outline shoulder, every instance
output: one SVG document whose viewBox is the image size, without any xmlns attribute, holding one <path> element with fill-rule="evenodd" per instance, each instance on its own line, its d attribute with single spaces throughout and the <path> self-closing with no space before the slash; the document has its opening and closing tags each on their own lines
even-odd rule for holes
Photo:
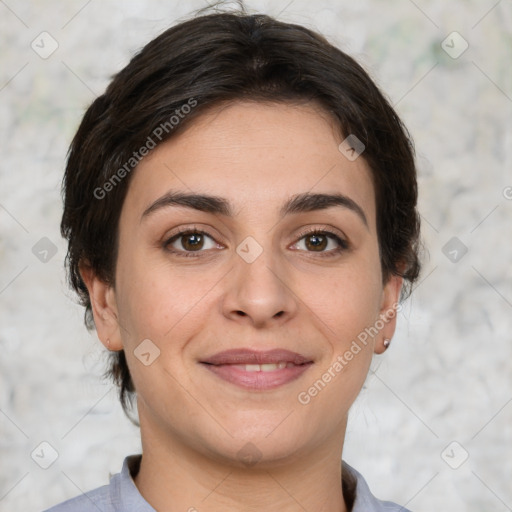
<svg viewBox="0 0 512 512">
<path fill-rule="evenodd" d="M 114 510 L 111 505 L 111 485 L 105 485 L 76 497 L 63 502 L 44 511 L 45 512 L 98 512 L 99 509 L 103 512 L 110 512 Z"/>
<path fill-rule="evenodd" d="M 140 494 L 133 481 L 133 475 L 136 475 L 139 469 L 141 458 L 141 454 L 128 456 L 124 459 L 122 471 L 111 477 L 109 484 L 103 486 L 61 503 L 43 512 L 127 512 L 136 510 L 138 512 L 155 512 L 153 508 L 148 504 Z"/>
<path fill-rule="evenodd" d="M 359 472 L 343 461 L 343 472 L 344 488 L 346 485 L 351 492 L 353 497 L 353 504 L 350 512 L 411 512 L 410 510 L 398 504 L 388 501 L 383 501 L 378 499 L 372 494 L 366 481 Z"/>
</svg>

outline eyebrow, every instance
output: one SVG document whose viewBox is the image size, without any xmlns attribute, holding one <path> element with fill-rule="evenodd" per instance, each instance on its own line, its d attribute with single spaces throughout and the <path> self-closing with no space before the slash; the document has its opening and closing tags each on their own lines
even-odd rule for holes
<svg viewBox="0 0 512 512">
<path fill-rule="evenodd" d="M 180 206 L 214 214 L 218 214 L 229 217 L 234 217 L 234 210 L 231 204 L 227 199 L 221 197 L 206 194 L 190 193 L 186 193 L 179 191 L 169 191 L 151 204 L 143 213 L 141 217 L 141 221 L 156 211 L 172 206 Z M 333 194 L 319 193 L 302 193 L 293 196 L 284 203 L 280 210 L 281 217 L 291 214 L 303 213 L 327 209 L 333 207 L 341 207 L 349 210 L 357 214 L 357 215 L 368 229 L 368 222 L 365 214 L 362 208 L 353 200 L 345 195 L 337 193 Z"/>
</svg>

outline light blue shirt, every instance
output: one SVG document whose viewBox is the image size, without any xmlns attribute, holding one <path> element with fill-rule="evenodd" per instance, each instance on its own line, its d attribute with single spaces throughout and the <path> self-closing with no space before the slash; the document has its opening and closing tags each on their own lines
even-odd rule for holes
<svg viewBox="0 0 512 512">
<path fill-rule="evenodd" d="M 145 500 L 139 492 L 133 480 L 139 469 L 141 459 L 141 455 L 132 455 L 125 458 L 121 472 L 112 476 L 109 484 L 96 489 L 66 501 L 43 512 L 157 512 Z M 407 509 L 391 502 L 379 500 L 373 496 L 363 476 L 345 462 L 343 464 L 344 496 L 351 495 L 355 498 L 353 506 L 350 512 L 412 512 Z"/>
</svg>

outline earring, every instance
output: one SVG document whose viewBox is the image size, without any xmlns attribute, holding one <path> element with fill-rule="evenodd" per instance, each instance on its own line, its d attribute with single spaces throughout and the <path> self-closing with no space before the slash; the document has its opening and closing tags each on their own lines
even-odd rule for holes
<svg viewBox="0 0 512 512">
<path fill-rule="evenodd" d="M 110 346 L 110 340 L 108 337 L 106 341 L 107 347 L 108 349 Z"/>
<path fill-rule="evenodd" d="M 391 340 L 389 339 L 384 339 L 383 344 L 386 350 L 388 348 L 391 342 Z"/>
</svg>

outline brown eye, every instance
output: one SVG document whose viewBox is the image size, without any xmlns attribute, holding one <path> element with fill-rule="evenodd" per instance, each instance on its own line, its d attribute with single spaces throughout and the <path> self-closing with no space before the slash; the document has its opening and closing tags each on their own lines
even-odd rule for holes
<svg viewBox="0 0 512 512">
<path fill-rule="evenodd" d="M 167 240 L 164 244 L 164 248 L 170 252 L 179 256 L 191 256 L 191 253 L 199 253 L 204 252 L 208 249 L 216 248 L 217 246 L 212 236 L 203 231 L 195 229 L 189 229 L 180 232 Z M 210 246 L 208 246 L 208 240 L 209 242 Z"/>
<path fill-rule="evenodd" d="M 334 256 L 349 248 L 348 242 L 332 232 L 328 231 L 313 230 L 313 231 L 306 232 L 301 234 L 299 240 L 295 245 L 300 249 L 310 253 L 319 253 L 320 256 Z M 300 245 L 304 239 L 304 250 Z"/>
<path fill-rule="evenodd" d="M 306 243 L 306 247 L 315 251 L 322 251 L 327 247 L 328 243 L 328 239 L 326 235 L 320 234 L 311 234 L 305 237 Z"/>
<path fill-rule="evenodd" d="M 185 235 L 180 235 L 182 248 L 188 251 L 193 251 L 198 250 L 202 248 L 204 244 L 204 238 L 203 234 L 199 233 L 193 233 Z"/>
</svg>

